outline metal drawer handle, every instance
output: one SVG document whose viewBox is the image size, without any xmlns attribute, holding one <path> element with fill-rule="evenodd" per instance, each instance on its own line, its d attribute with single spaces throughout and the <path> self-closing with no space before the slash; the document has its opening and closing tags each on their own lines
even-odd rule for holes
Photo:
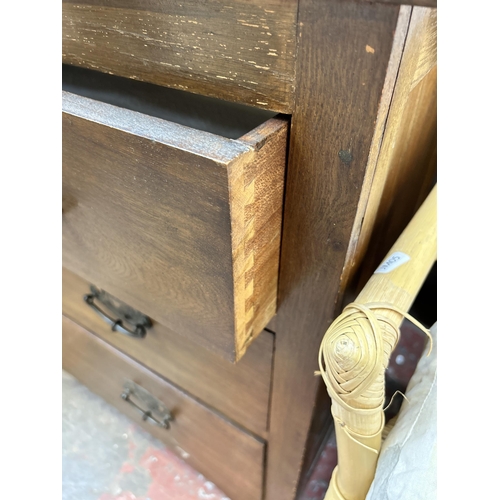
<svg viewBox="0 0 500 500">
<path fill-rule="evenodd" d="M 154 424 L 162 428 L 166 429 L 170 429 L 170 423 L 173 419 L 170 413 L 168 411 L 162 420 L 155 418 L 151 410 L 145 410 L 143 409 L 133 401 L 129 398 L 133 392 L 131 389 L 127 388 L 121 393 L 121 398 L 129 403 L 141 413 L 143 421 L 149 421 Z"/>
<path fill-rule="evenodd" d="M 127 327 L 123 319 L 119 318 L 115 319 L 110 316 L 103 310 L 95 304 L 95 299 L 101 297 L 97 297 L 96 294 L 86 294 L 84 297 L 84 301 L 110 325 L 112 330 L 136 338 L 144 338 L 146 335 L 146 328 L 150 327 L 151 325 L 149 318 L 145 317 L 148 320 L 144 322 L 146 324 L 136 324 L 134 330 Z"/>
</svg>

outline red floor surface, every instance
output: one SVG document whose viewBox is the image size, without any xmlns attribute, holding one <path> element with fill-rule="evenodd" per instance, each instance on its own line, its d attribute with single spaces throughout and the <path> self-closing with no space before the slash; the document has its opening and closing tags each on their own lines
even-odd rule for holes
<svg viewBox="0 0 500 500">
<path fill-rule="evenodd" d="M 147 433 L 109 405 L 89 391 L 68 374 L 63 374 L 63 500 L 230 500 L 222 491 Z M 426 336 L 406 320 L 401 329 L 401 339 L 391 359 L 387 374 L 388 400 L 396 389 L 404 390 L 414 370 L 426 343 Z M 332 472 L 337 462 L 337 451 L 333 432 L 319 454 L 305 487 L 296 500 L 323 500 Z M 396 398 L 389 411 L 396 412 L 401 402 Z"/>
<path fill-rule="evenodd" d="M 108 493 L 104 493 L 99 496 L 99 500 L 163 500 L 167 499 L 184 500 L 229 500 L 216 486 L 190 467 L 168 450 L 161 450 L 151 446 L 145 452 L 140 459 L 138 465 L 134 465 L 133 462 L 125 462 L 121 468 L 119 474 L 123 475 L 135 473 L 136 468 L 141 468 L 149 474 L 150 480 L 147 491 L 144 495 L 137 496 L 131 491 L 123 491 L 115 495 Z"/>
</svg>

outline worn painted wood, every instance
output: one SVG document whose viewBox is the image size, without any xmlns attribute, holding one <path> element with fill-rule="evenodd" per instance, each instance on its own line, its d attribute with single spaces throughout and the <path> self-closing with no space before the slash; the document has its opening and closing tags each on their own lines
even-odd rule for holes
<svg viewBox="0 0 500 500">
<path fill-rule="evenodd" d="M 268 412 L 273 353 L 274 335 L 268 332 L 263 331 L 248 350 L 244 357 L 236 365 L 203 348 L 154 321 L 144 339 L 137 339 L 112 331 L 110 326 L 83 301 L 83 296 L 90 292 L 89 283 L 63 267 L 62 298 L 62 310 L 64 315 L 163 377 L 169 380 L 206 404 L 216 409 L 242 426 L 262 437 L 267 437 Z"/>
<path fill-rule="evenodd" d="M 261 500 L 262 490 L 264 453 L 265 446 L 264 442 L 247 433 L 144 367 L 120 352 L 69 319 L 63 316 L 62 329 L 63 368 L 92 390 L 168 446 L 184 460 L 223 489 L 230 497 L 245 500 Z M 170 411 L 174 419 L 169 431 L 142 420 L 142 415 L 127 402 L 120 397 L 125 380 L 130 380 L 139 385 L 163 403 Z"/>
<path fill-rule="evenodd" d="M 273 118 L 239 140 L 232 140 L 87 98 L 63 92 L 63 262 L 64 266 L 176 332 L 234 362 L 240 359 L 251 342 L 275 313 L 281 224 L 281 212 L 288 123 L 286 119 Z"/>
<path fill-rule="evenodd" d="M 322 337 L 335 315 L 346 254 L 351 236 L 387 70 L 392 51 L 400 6 L 326 0 L 302 0 L 299 7 L 299 48 L 297 64 L 296 107 L 293 114 L 287 177 L 280 279 L 280 305 L 273 327 L 276 332 L 276 348 L 267 468 L 266 500 L 290 500 L 294 498 L 302 467 L 308 433 L 314 412 L 317 391 L 322 388 L 314 372 L 317 368 L 317 354 Z"/>
<path fill-rule="evenodd" d="M 297 1 L 265 0 L 210 0 L 206 1 L 188 0 L 181 2 L 166 0 L 159 2 L 155 0 L 86 0 L 85 2 L 62 1 L 62 46 L 63 62 L 192 92 L 244 103 L 281 112 L 290 112 L 293 101 L 295 69 Z"/>
</svg>

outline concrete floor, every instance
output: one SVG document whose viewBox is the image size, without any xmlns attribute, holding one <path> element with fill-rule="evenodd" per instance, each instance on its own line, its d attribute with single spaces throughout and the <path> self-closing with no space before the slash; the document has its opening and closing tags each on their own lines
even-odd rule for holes
<svg viewBox="0 0 500 500">
<path fill-rule="evenodd" d="M 62 381 L 63 417 L 62 439 L 63 443 L 62 457 L 63 469 L 62 500 L 230 500 L 222 491 L 169 450 L 162 444 L 109 404 L 89 390 L 69 374 L 63 371 Z M 401 339 L 392 356 L 387 372 L 387 399 L 398 389 L 404 391 L 423 350 L 426 340 L 426 336 L 406 320 L 401 327 Z M 332 472 L 337 462 L 337 453 L 334 433 L 325 442 L 303 491 L 298 500 L 323 500 Z M 387 413 L 388 418 L 396 413 L 401 402 L 396 398 Z"/>
<path fill-rule="evenodd" d="M 101 398 L 93 393 L 71 375 L 62 371 L 62 441 L 63 445 L 62 456 L 62 500 L 230 500 L 222 491 L 169 450 L 161 443 Z M 326 442 L 304 491 L 299 500 L 323 500 L 337 458 L 334 434 Z"/>
<path fill-rule="evenodd" d="M 94 394 L 69 374 L 63 371 L 62 382 L 63 413 L 62 418 L 62 500 L 231 500 L 213 484 L 170 451 L 159 441 L 154 438 L 98 396 Z"/>
</svg>

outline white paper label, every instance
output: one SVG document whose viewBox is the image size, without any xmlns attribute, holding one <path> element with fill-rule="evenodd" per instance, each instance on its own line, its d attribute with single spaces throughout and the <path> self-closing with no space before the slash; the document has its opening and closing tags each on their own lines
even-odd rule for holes
<svg viewBox="0 0 500 500">
<path fill-rule="evenodd" d="M 395 252 L 389 256 L 376 270 L 373 274 L 377 274 L 381 273 L 384 274 L 388 273 L 397 268 L 401 265 L 409 261 L 411 257 L 402 252 Z"/>
</svg>

